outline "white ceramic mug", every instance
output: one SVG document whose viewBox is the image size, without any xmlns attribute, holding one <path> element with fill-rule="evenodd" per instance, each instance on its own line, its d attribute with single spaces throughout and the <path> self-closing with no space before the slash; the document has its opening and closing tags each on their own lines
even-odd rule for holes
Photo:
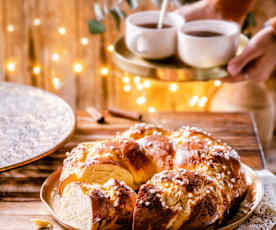
<svg viewBox="0 0 276 230">
<path fill-rule="evenodd" d="M 221 20 L 199 20 L 186 23 L 178 30 L 178 54 L 181 60 L 187 64 L 195 67 L 202 68 L 206 68 L 218 66 L 226 64 L 236 53 L 238 47 L 240 34 L 240 27 L 237 23 Z M 203 37 L 186 34 L 193 31 L 205 31 L 214 32 L 222 34 L 217 36 Z"/>
<path fill-rule="evenodd" d="M 151 59 L 161 59 L 169 57 L 176 54 L 177 46 L 177 28 L 183 25 L 185 21 L 183 17 L 175 13 L 167 13 L 164 19 L 164 24 L 172 26 L 168 28 L 157 29 L 153 29 L 140 26 L 140 25 L 154 23 L 158 24 L 159 14 L 160 16 L 160 11 L 141 11 L 143 12 L 134 13 L 127 17 L 126 22 L 126 26 L 125 41 L 128 48 L 130 50 L 135 54 L 144 58 Z"/>
</svg>

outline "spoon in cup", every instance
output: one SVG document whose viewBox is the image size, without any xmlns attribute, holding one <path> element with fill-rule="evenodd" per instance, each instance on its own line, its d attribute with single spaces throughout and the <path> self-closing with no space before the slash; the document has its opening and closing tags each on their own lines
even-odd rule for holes
<svg viewBox="0 0 276 230">
<path fill-rule="evenodd" d="M 163 1 L 160 14 L 158 23 L 158 27 L 156 28 L 161 29 L 162 29 L 164 21 L 165 16 L 167 9 L 169 0 L 163 0 Z"/>
</svg>

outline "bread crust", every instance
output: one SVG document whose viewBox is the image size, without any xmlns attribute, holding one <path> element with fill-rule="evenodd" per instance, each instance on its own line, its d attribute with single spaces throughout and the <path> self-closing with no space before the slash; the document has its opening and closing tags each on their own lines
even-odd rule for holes
<svg viewBox="0 0 276 230">
<path fill-rule="evenodd" d="M 223 202 L 224 201 L 221 195 L 223 192 L 223 188 L 213 180 L 210 177 L 182 169 L 164 171 L 156 175 L 145 185 L 141 186 L 138 195 L 134 212 L 133 229 L 138 230 L 161 229 L 181 229 L 185 230 L 204 229 L 212 228 L 219 225 L 223 220 L 222 216 L 224 216 L 225 212 L 228 208 Z M 162 224 L 160 225 L 160 220 Z"/>
<path fill-rule="evenodd" d="M 152 184 L 143 184 L 139 190 L 138 196 L 136 202 L 133 218 L 133 230 L 141 230 L 152 229 L 150 230 L 166 229 L 166 227 L 171 218 L 175 215 L 173 211 L 163 207 L 161 199 L 161 191 L 157 190 Z"/>
</svg>

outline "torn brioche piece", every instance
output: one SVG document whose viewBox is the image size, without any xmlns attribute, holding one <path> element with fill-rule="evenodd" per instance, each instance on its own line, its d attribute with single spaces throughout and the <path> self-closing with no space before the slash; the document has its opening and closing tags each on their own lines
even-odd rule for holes
<svg viewBox="0 0 276 230">
<path fill-rule="evenodd" d="M 84 184 L 77 182 L 72 182 L 66 186 L 63 192 L 63 195 L 59 197 L 59 205 L 55 207 L 55 211 L 64 222 L 78 229 L 83 230 L 116 229 L 125 229 L 131 227 L 133 214 L 136 198 L 136 193 L 128 186 L 123 182 L 113 179 L 109 179 L 105 184 Z"/>
</svg>

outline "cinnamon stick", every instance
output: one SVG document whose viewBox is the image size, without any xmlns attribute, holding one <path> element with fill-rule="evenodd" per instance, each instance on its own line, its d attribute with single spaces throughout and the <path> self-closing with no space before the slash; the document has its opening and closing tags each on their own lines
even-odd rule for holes
<svg viewBox="0 0 276 230">
<path fill-rule="evenodd" d="M 92 119 L 98 123 L 102 124 L 103 122 L 104 124 L 105 120 L 103 114 L 99 112 L 96 108 L 92 107 L 88 107 L 86 110 L 92 118 Z"/>
<path fill-rule="evenodd" d="M 125 118 L 132 120 L 138 121 L 142 121 L 142 115 L 140 113 L 136 112 L 130 112 L 122 110 L 116 109 L 118 108 L 110 107 L 109 106 L 108 111 L 109 113 L 115 116 Z"/>
</svg>

